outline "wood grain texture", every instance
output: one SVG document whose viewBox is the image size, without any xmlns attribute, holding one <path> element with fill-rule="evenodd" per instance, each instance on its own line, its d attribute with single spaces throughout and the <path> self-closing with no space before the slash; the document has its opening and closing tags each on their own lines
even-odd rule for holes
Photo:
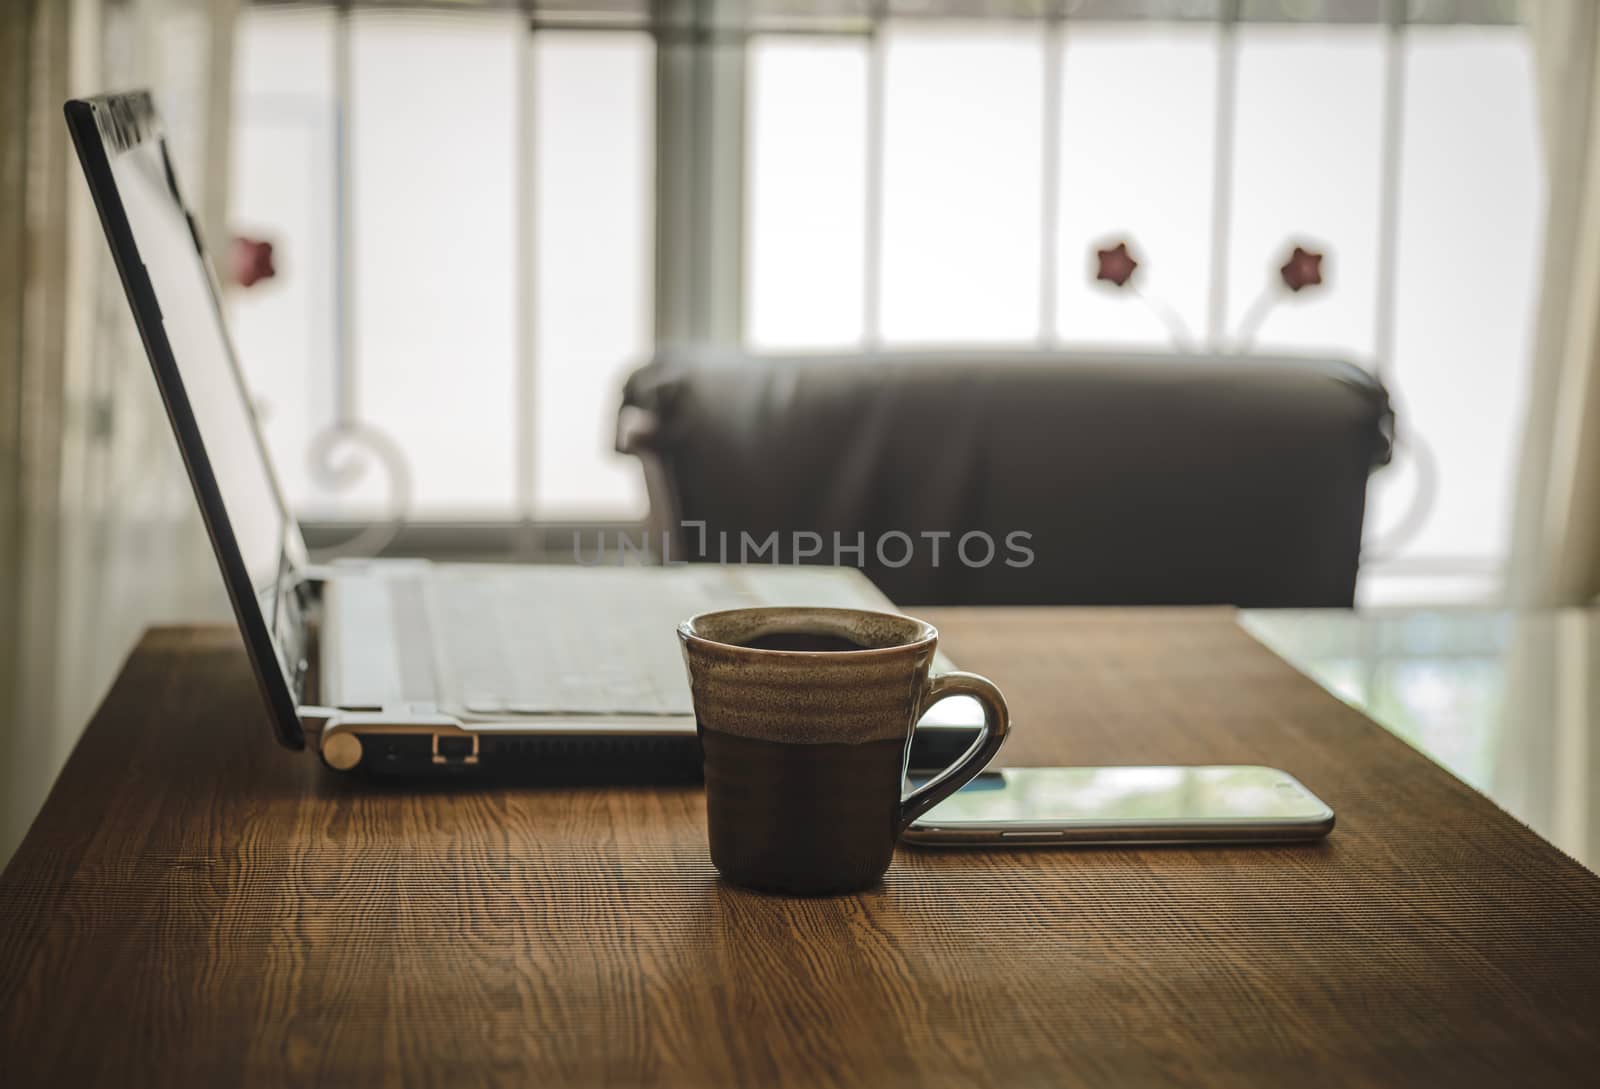
<svg viewBox="0 0 1600 1089">
<path fill-rule="evenodd" d="M 1336 808 L 1340 825 L 1324 846 L 936 854 L 902 847 L 883 885 L 861 895 L 805 902 L 723 887 L 708 862 L 698 789 L 394 789 L 345 780 L 273 744 L 233 634 L 219 629 L 154 630 L 142 643 L 92 723 L 0 887 L 0 1084 L 203 1085 L 996 1085 L 1593 1085 L 1600 1074 L 1600 882 L 1466 786 L 1293 671 L 1238 629 L 1225 611 L 927 610 L 962 665 L 993 677 L 1008 693 L 1017 723 L 1003 763 L 1239 762 L 1284 766 Z"/>
</svg>

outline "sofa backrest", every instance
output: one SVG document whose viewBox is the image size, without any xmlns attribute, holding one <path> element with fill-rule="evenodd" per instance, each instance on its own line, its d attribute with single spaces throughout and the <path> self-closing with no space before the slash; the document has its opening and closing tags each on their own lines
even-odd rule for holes
<svg viewBox="0 0 1600 1089">
<path fill-rule="evenodd" d="M 775 559 L 787 563 L 824 541 L 813 562 L 834 562 L 835 544 L 866 545 L 859 566 L 900 604 L 1233 604 L 1243 606 L 1347 606 L 1353 603 L 1369 472 L 1389 460 L 1394 422 L 1385 388 L 1362 368 L 1333 360 L 1067 352 L 901 352 L 807 357 L 678 350 L 663 352 L 626 384 L 623 447 L 646 458 L 655 522 L 678 529 L 677 552 L 698 559 L 739 558 L 721 542 L 778 538 Z M 993 540 L 997 557 L 983 564 L 983 537 Z M 901 533 L 916 546 L 903 566 L 904 544 Z"/>
</svg>

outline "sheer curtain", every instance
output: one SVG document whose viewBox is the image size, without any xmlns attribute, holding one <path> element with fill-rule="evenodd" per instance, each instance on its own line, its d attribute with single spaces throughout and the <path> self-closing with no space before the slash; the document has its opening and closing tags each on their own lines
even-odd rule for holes
<svg viewBox="0 0 1600 1089">
<path fill-rule="evenodd" d="M 109 254 L 73 156 L 60 111 L 64 98 L 116 88 L 152 86 L 167 117 L 184 182 L 211 238 L 224 237 L 233 27 L 238 0 L 22 0 L 0 6 L 0 864 L 9 857 L 122 660 L 144 627 L 161 621 L 226 618 L 227 608 L 195 508 Z"/>
<path fill-rule="evenodd" d="M 1510 591 L 1514 600 L 1527 606 L 1587 603 L 1600 594 L 1600 64 L 1600 0 L 1539 0 L 1524 5 L 1535 47 L 1549 192 L 1544 257 L 1529 405 L 1517 491 Z"/>
</svg>

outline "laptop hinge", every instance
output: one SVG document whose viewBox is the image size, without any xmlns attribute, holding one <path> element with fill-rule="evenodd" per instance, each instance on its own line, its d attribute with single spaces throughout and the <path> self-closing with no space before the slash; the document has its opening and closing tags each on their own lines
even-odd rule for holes
<svg viewBox="0 0 1600 1089">
<path fill-rule="evenodd" d="M 343 713 L 340 709 L 313 705 L 299 705 L 296 710 L 306 737 L 308 747 L 313 751 L 319 751 L 322 733 L 328 722 L 333 718 Z"/>
<path fill-rule="evenodd" d="M 338 573 L 338 568 L 333 565 L 321 564 L 307 564 L 300 566 L 297 570 L 298 584 L 314 586 L 331 580 Z"/>
</svg>

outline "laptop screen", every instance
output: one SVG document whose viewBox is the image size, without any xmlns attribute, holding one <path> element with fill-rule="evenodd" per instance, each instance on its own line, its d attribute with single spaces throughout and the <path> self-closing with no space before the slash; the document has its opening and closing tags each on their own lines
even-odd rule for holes
<svg viewBox="0 0 1600 1089">
<path fill-rule="evenodd" d="M 177 193 L 161 141 L 146 139 L 119 153 L 108 149 L 111 168 L 140 257 L 147 271 L 170 345 L 234 534 L 257 596 L 275 591 L 286 534 L 299 536 L 284 507 L 244 390 L 211 281 L 211 273 L 188 214 Z"/>
<path fill-rule="evenodd" d="M 68 123 L 199 499 L 246 644 L 284 742 L 298 748 L 304 741 L 294 704 L 295 683 L 301 665 L 302 643 L 297 601 L 283 590 L 305 561 L 304 543 L 282 496 L 264 446 L 224 322 L 217 288 L 195 223 L 183 200 L 149 95 L 140 93 L 67 103 Z"/>
</svg>

